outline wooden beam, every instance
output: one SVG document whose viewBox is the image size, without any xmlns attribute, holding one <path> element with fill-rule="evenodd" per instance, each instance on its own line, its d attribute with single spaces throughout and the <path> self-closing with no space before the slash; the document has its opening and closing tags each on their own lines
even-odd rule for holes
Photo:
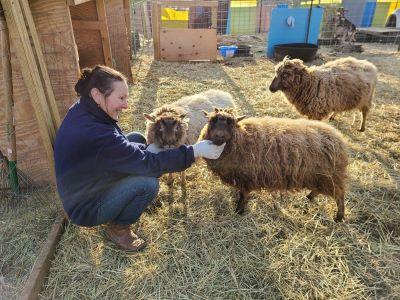
<svg viewBox="0 0 400 300">
<path fill-rule="evenodd" d="M 72 20 L 72 22 L 73 28 L 77 29 L 92 30 L 100 30 L 101 25 L 100 24 L 98 21 L 94 21 L 76 20 Z"/>
<path fill-rule="evenodd" d="M 66 217 L 59 217 L 53 225 L 46 242 L 42 248 L 40 253 L 34 264 L 33 268 L 21 294 L 19 298 L 21 300 L 34 300 L 39 299 L 39 294 L 42 289 L 44 283 L 51 265 L 51 260 L 53 259 L 56 247 L 60 239 L 65 227 L 66 221 Z"/>
<path fill-rule="evenodd" d="M 131 59 L 132 47 L 132 43 L 131 18 L 131 1 L 129 0 L 123 0 L 124 11 L 125 21 L 127 31 L 129 48 L 129 56 Z M 132 76 L 129 76 L 129 81 L 132 82 Z"/>
<path fill-rule="evenodd" d="M 98 20 L 100 24 L 100 31 L 102 42 L 105 65 L 110 67 L 114 67 L 113 63 L 111 47 L 110 42 L 109 33 L 107 23 L 106 13 L 104 0 L 96 0 L 96 6 L 97 10 Z"/>
<path fill-rule="evenodd" d="M 33 47 L 36 63 L 39 67 L 39 74 L 46 95 L 46 99 L 47 103 L 52 119 L 55 132 L 57 131 L 61 124 L 61 120 L 52 87 L 50 82 L 50 78 L 47 70 L 47 66 L 44 59 L 41 44 L 39 40 L 38 36 L 31 11 L 29 5 L 28 0 L 19 0 L 24 14 L 25 19 L 28 25 L 30 35 L 32 39 L 33 43 Z"/>
</svg>

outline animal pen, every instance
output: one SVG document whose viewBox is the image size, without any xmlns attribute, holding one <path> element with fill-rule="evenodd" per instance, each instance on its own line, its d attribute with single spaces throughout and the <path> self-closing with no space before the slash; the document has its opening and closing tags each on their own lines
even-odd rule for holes
<svg viewBox="0 0 400 300">
<path fill-rule="evenodd" d="M 311 1 L 289 0 L 165 0 L 155 1 L 105 0 L 0 0 L 0 221 L 5 229 L 0 232 L 0 256 L 5 258 L 0 264 L 0 294 L 21 298 L 40 297 L 47 299 L 65 296 L 103 298 L 213 298 L 297 298 L 396 297 L 400 294 L 399 279 L 399 211 L 400 197 L 398 193 L 399 172 L 398 157 L 399 88 L 400 1 L 366 0 L 317 0 Z M 376 105 L 371 118 L 371 129 L 360 137 L 352 133 L 348 115 L 333 124 L 344 132 L 352 159 L 351 190 L 348 197 L 349 222 L 340 228 L 328 221 L 332 208 L 325 200 L 320 203 L 325 209 L 321 212 L 312 204 L 304 204 L 304 199 L 293 204 L 300 196 L 262 193 L 254 198 L 249 215 L 241 219 L 227 213 L 232 197 L 229 190 L 216 182 L 201 164 L 188 171 L 188 196 L 161 186 L 160 201 L 170 204 L 144 216 L 142 231 L 152 237 L 150 250 L 131 259 L 111 249 L 95 230 L 80 230 L 66 223 L 54 187 L 53 141 L 60 122 L 76 99 L 74 86 L 81 68 L 102 64 L 113 67 L 125 74 L 130 82 L 130 108 L 120 122 L 125 131 L 144 129 L 143 113 L 148 113 L 157 106 L 211 88 L 218 88 L 232 92 L 241 112 L 249 115 L 299 118 L 279 97 L 266 91 L 264 82 L 272 80 L 274 61 L 267 58 L 268 44 L 278 44 L 285 35 L 291 38 L 290 43 L 316 42 L 320 47 L 315 64 L 346 55 L 372 60 L 380 71 Z M 356 27 L 354 41 L 345 43 L 360 45 L 365 52 L 354 52 L 340 45 L 335 17 L 342 6 L 344 17 Z M 223 46 L 236 48 L 233 58 L 223 57 Z M 310 26 L 319 8 L 323 12 L 319 26 Z M 301 26 L 300 34 L 285 34 Z M 74 292 L 67 286 L 75 284 L 79 287 Z M 292 15 L 292 9 L 299 9 L 299 15 Z M 282 199 L 281 207 L 272 204 Z M 38 233 L 33 240 L 30 231 Z M 55 249 L 56 259 L 50 263 Z M 21 237 L 13 236 L 14 229 Z"/>
</svg>

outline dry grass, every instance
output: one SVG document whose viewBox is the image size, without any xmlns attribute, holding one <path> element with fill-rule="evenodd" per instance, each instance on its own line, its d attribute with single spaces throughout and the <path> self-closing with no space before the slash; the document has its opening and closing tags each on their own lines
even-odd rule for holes
<svg viewBox="0 0 400 300">
<path fill-rule="evenodd" d="M 385 48 L 367 46 L 367 51 L 356 56 L 371 60 L 379 69 L 379 82 L 375 99 L 375 105 L 367 122 L 366 133 L 356 132 L 357 124 L 352 126 L 352 113 L 341 114 L 333 124 L 342 132 L 350 148 L 349 188 L 346 198 L 346 222 L 336 225 L 332 220 L 337 206 L 333 200 L 320 196 L 315 203 L 306 202 L 305 193 L 271 194 L 267 191 L 253 194 L 247 213 L 243 216 L 235 215 L 233 204 L 236 194 L 209 173 L 204 164 L 198 163 L 187 171 L 188 186 L 186 195 L 182 193 L 177 181 L 171 190 L 162 181 L 159 199 L 163 206 L 146 211 L 137 227 L 137 232 L 150 243 L 145 251 L 130 256 L 115 248 L 113 244 L 103 238 L 101 228 L 85 229 L 70 225 L 60 241 L 47 284 L 42 294 L 43 299 L 207 299 L 343 299 L 400 298 L 400 195 L 398 190 L 400 178 L 399 166 L 400 88 L 400 55 L 386 53 Z M 150 56 L 142 56 L 134 67 L 137 83 L 131 87 L 130 108 L 120 122 L 126 132 L 134 130 L 145 131 L 143 113 L 183 96 L 214 88 L 222 89 L 232 93 L 243 113 L 250 115 L 284 116 L 294 118 L 300 117 L 283 98 L 282 93 L 271 94 L 265 84 L 272 81 L 274 63 L 261 57 L 254 60 L 235 59 L 227 63 L 169 63 L 153 61 Z M 328 60 L 335 57 L 321 50 L 321 59 Z"/>
<path fill-rule="evenodd" d="M 18 295 L 21 291 L 29 275 L 33 265 L 56 217 L 60 205 L 55 200 L 54 192 L 46 190 L 41 190 L 32 192 L 28 195 L 15 198 L 5 194 L 0 194 L 0 295 L 0 299 L 16 299 Z"/>
</svg>

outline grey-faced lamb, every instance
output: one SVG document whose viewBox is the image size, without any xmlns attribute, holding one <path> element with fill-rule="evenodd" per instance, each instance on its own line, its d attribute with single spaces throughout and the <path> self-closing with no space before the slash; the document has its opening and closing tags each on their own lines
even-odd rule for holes
<svg viewBox="0 0 400 300">
<path fill-rule="evenodd" d="M 312 190 L 307 197 L 311 200 L 319 194 L 331 196 L 336 200 L 337 208 L 336 221 L 341 221 L 344 217 L 344 202 L 346 175 L 346 169 L 348 162 L 345 144 L 339 132 L 325 123 L 301 119 L 296 120 L 270 117 L 255 117 L 251 118 L 237 117 L 232 109 L 217 109 L 210 113 L 206 113 L 209 121 L 201 132 L 200 139 L 208 139 L 219 145 L 226 142 L 224 150 L 220 158 L 215 160 L 206 160 L 207 165 L 212 172 L 220 177 L 223 182 L 238 189 L 240 194 L 236 209 L 237 213 L 242 214 L 246 206 L 248 194 L 252 191 L 265 188 L 271 191 L 289 191 L 303 189 Z"/>
<path fill-rule="evenodd" d="M 208 120 L 203 114 L 203 110 L 211 110 L 215 107 L 233 107 L 235 106 L 232 94 L 219 90 L 212 89 L 201 93 L 183 97 L 172 103 L 156 109 L 150 114 L 145 113 L 144 115 L 147 120 L 146 129 L 146 135 L 148 144 L 153 143 L 162 148 L 176 148 L 183 144 L 194 144 L 197 140 L 202 129 Z M 186 185 L 185 172 L 181 172 L 181 182 L 183 189 Z M 172 174 L 169 175 L 168 184 L 172 184 Z"/>
<path fill-rule="evenodd" d="M 320 66 L 315 66 L 307 67 L 300 59 L 288 59 L 287 57 L 275 67 L 276 75 L 269 88 L 272 93 L 280 90 L 284 93 L 288 101 L 293 104 L 300 114 L 307 116 L 309 119 L 320 120 L 327 117 L 331 114 L 330 120 L 334 119 L 336 113 L 357 109 L 361 111 L 362 115 L 362 120 L 359 131 L 365 131 L 365 126 L 366 118 L 371 106 L 374 92 L 377 81 L 377 68 L 371 63 L 365 60 L 360 60 L 350 57 L 337 59 Z"/>
</svg>

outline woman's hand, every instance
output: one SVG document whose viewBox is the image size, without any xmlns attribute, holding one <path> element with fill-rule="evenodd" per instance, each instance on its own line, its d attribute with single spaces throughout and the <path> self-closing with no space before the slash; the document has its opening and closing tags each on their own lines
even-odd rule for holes
<svg viewBox="0 0 400 300">
<path fill-rule="evenodd" d="M 226 144 L 227 143 L 223 143 L 223 144 L 219 146 L 215 145 L 212 141 L 208 140 L 203 140 L 193 145 L 194 155 L 196 157 L 201 157 L 209 159 L 218 159 L 222 153 Z"/>
</svg>

